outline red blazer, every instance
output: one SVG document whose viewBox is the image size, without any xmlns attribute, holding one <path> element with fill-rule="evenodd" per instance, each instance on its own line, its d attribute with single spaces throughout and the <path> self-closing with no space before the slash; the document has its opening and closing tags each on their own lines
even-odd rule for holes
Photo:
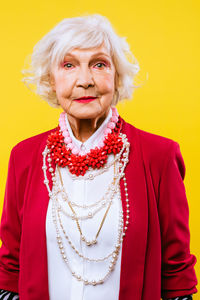
<svg viewBox="0 0 200 300">
<path fill-rule="evenodd" d="M 178 144 L 172 140 L 140 130 L 123 121 L 122 131 L 126 134 L 130 143 L 130 151 L 129 162 L 125 170 L 128 187 L 130 206 L 130 223 L 122 247 L 122 258 L 119 300 L 158 300 L 162 297 L 167 298 L 196 293 L 197 280 L 195 275 L 194 266 L 196 262 L 195 256 L 191 254 L 189 248 L 190 236 L 188 224 L 188 207 L 183 180 L 185 175 L 185 168 Z M 0 288 L 11 291 L 18 292 L 21 300 L 49 300 L 48 285 L 47 256 L 45 223 L 49 198 L 46 187 L 43 182 L 42 159 L 42 152 L 45 147 L 49 131 L 23 141 L 13 148 L 11 153 L 1 225 L 1 232 L 2 246 L 0 250 Z M 121 179 L 121 186 L 123 207 L 125 210 L 125 200 L 123 183 Z"/>
</svg>

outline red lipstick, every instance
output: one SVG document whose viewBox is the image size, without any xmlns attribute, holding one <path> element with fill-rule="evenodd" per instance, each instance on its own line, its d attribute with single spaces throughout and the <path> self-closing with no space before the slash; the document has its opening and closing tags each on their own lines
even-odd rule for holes
<svg viewBox="0 0 200 300">
<path fill-rule="evenodd" d="M 87 103 L 92 101 L 98 98 L 96 97 L 89 96 L 87 97 L 83 97 L 75 99 L 74 100 L 74 101 L 82 103 Z"/>
</svg>

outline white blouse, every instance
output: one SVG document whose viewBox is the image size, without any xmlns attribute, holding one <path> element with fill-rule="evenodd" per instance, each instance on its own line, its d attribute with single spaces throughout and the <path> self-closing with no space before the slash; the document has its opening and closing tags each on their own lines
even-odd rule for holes
<svg viewBox="0 0 200 300">
<path fill-rule="evenodd" d="M 55 225 L 52 220 L 52 202 L 50 199 L 48 207 L 46 222 L 47 251 L 48 257 L 48 270 L 49 290 L 50 300 L 103 300 L 107 299 L 112 300 L 117 300 L 119 295 L 121 260 L 121 249 L 116 263 L 115 268 L 103 284 L 95 285 L 87 285 L 73 277 L 68 267 L 62 257 L 57 243 Z M 60 213 L 63 225 L 68 236 L 77 250 L 85 256 L 92 258 L 96 258 L 105 257 L 114 250 L 114 247 L 117 242 L 118 233 L 119 211 L 122 209 L 121 200 L 115 193 L 115 196 L 97 240 L 97 244 L 88 247 L 80 238 L 80 233 L 77 227 L 76 221 L 61 212 Z M 114 170 L 113 164 L 107 171 L 91 180 L 78 179 L 74 180 L 69 172 L 67 167 L 60 168 L 64 186 L 70 200 L 82 205 L 92 203 L 103 197 L 109 185 L 113 180 Z M 84 278 L 93 279 L 97 280 L 105 276 L 108 269 L 109 263 L 112 258 L 99 262 L 92 262 L 81 259 L 70 246 L 59 228 L 62 236 L 68 260 L 73 269 Z M 111 109 L 109 114 L 102 124 L 98 129 L 87 141 L 83 143 L 76 139 L 66 118 L 67 127 L 74 144 L 85 153 L 96 146 L 102 138 L 108 122 L 112 115 Z M 92 218 L 84 220 L 78 220 L 84 236 L 89 240 L 94 240 L 108 205 L 102 209 Z M 82 215 L 86 213 L 83 208 L 75 207 L 76 215 Z M 72 213 L 67 203 L 62 202 L 63 207 L 65 205 L 66 212 Z M 108 157 L 108 162 L 114 159 L 113 153 Z M 94 174 L 99 171 L 95 170 L 91 172 Z M 58 201 L 62 201 L 61 194 Z"/>
</svg>

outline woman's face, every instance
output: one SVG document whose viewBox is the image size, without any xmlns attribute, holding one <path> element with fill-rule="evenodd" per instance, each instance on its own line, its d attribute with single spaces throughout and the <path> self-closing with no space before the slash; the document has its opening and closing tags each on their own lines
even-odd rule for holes
<svg viewBox="0 0 200 300">
<path fill-rule="evenodd" d="M 107 114 L 111 105 L 115 90 L 115 68 L 109 52 L 103 45 L 97 48 L 83 49 L 75 49 L 66 54 L 64 61 L 60 66 L 52 68 L 51 81 L 52 88 L 56 92 L 58 101 L 65 112 L 76 119 L 89 119 L 98 118 Z"/>
</svg>

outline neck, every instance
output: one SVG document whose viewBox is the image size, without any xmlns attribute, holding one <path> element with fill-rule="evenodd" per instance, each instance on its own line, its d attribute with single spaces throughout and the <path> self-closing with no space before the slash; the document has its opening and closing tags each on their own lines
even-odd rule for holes
<svg viewBox="0 0 200 300">
<path fill-rule="evenodd" d="M 75 137 L 82 142 L 85 142 L 101 125 L 107 116 L 109 112 L 109 109 L 107 112 L 100 116 L 96 118 L 90 119 L 79 119 L 75 118 L 70 115 L 68 115 L 68 120 L 72 130 Z"/>
</svg>

